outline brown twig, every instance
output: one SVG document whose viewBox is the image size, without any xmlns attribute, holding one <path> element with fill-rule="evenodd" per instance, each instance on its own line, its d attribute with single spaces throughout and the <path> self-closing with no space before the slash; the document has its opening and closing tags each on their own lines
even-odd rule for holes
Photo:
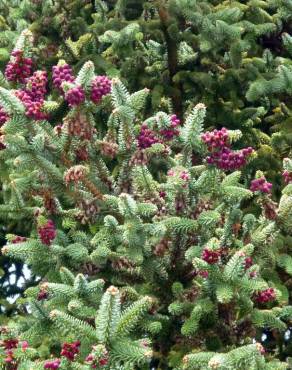
<svg viewBox="0 0 292 370">
<path fill-rule="evenodd" d="M 103 200 L 104 196 L 96 187 L 91 181 L 85 178 L 82 181 L 82 182 L 87 189 L 98 199 Z"/>
</svg>

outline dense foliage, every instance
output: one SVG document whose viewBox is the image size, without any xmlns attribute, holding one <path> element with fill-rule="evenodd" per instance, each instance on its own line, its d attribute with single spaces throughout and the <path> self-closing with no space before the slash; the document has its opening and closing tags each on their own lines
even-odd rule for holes
<svg viewBox="0 0 292 370">
<path fill-rule="evenodd" d="M 1 160 L 3 172 L 9 174 L 9 178 L 3 178 L 3 197 L 5 201 L 0 210 L 12 218 L 35 220 L 31 234 L 26 236 L 7 235 L 8 243 L 2 250 L 4 254 L 27 263 L 35 274 L 43 279 L 37 287 L 28 289 L 23 305 L 31 311 L 31 316 L 2 329 L 2 363 L 11 368 L 86 369 L 92 368 L 127 369 L 147 366 L 151 359 L 158 361 L 160 369 L 173 368 L 197 369 L 214 368 L 263 369 L 286 368 L 285 364 L 267 356 L 262 345 L 254 341 L 258 330 L 268 327 L 282 335 L 288 326 L 292 311 L 281 270 L 291 271 L 289 252 L 289 231 L 291 227 L 291 161 L 285 158 L 283 176 L 287 184 L 279 204 L 271 199 L 271 185 L 259 170 L 254 179 L 245 168 L 256 159 L 256 152 L 250 147 L 234 150 L 233 143 L 241 139 L 241 131 L 225 129 L 203 132 L 206 107 L 202 102 L 186 112 L 182 121 L 173 111 L 145 115 L 149 90 L 145 88 L 130 94 L 120 80 L 95 75 L 93 62 L 86 62 L 76 77 L 66 61 L 61 61 L 52 69 L 52 82 L 48 85 L 47 70 L 33 71 L 32 49 L 33 35 L 25 29 L 18 41 L 5 70 L 6 79 L 15 87 L 0 87 L 0 99 L 3 118 Z M 247 210 L 252 204 L 258 204 L 257 217 Z M 57 117 L 59 123 L 52 128 L 49 117 Z M 54 90 L 48 96 L 48 86 Z"/>
<path fill-rule="evenodd" d="M 92 60 L 99 73 L 105 71 L 112 76 L 120 77 L 132 91 L 146 87 L 150 89 L 151 105 L 154 110 L 164 108 L 170 98 L 176 114 L 181 118 L 182 112 L 190 105 L 202 102 L 208 106 L 207 118 L 209 127 L 217 126 L 243 130 L 243 145 L 253 145 L 259 149 L 259 158 L 256 162 L 257 169 L 270 170 L 270 176 L 274 176 L 281 166 L 275 157 L 287 155 L 291 146 L 290 112 L 291 108 L 287 97 L 291 92 L 291 13 L 289 1 L 233 2 L 176 0 L 160 1 L 125 0 L 121 1 L 73 1 L 57 0 L 36 1 L 28 0 L 23 2 L 2 0 L 2 8 L 7 22 L 3 24 L 2 43 L 12 49 L 13 35 L 27 26 L 33 31 L 38 42 L 34 52 L 39 65 L 52 65 L 60 56 L 79 68 L 86 60 Z M 6 51 L 6 60 L 10 56 Z"/>
<path fill-rule="evenodd" d="M 238 148 L 250 145 L 257 150 L 257 159 L 252 162 L 251 169 L 254 175 L 257 170 L 262 170 L 273 184 L 273 195 L 279 200 L 282 181 L 280 174 L 282 159 L 289 155 L 291 144 L 291 105 L 289 99 L 291 92 L 291 5 L 289 0 L 228 2 L 218 1 L 166 0 L 161 1 L 125 0 L 90 1 L 72 0 L 0 0 L 0 65 L 4 68 L 20 32 L 27 28 L 33 31 L 36 42 L 33 50 L 35 66 L 49 70 L 63 58 L 78 72 L 81 66 L 88 60 L 93 61 L 97 73 L 119 78 L 132 92 L 147 87 L 150 91 L 146 109 L 149 115 L 158 110 L 168 110 L 171 103 L 175 114 L 182 120 L 183 112 L 194 107 L 196 103 L 202 102 L 208 107 L 205 127 L 211 129 L 217 128 L 240 129 L 243 135 L 236 144 Z M 8 290 L 2 286 L 10 281 L 10 274 L 6 267 L 0 290 L 0 297 L 13 289 L 9 284 Z M 50 119 L 55 123 L 65 113 L 63 104 L 56 116 Z M 14 229 L 23 226 L 10 222 L 9 228 Z M 8 260 L 1 256 L 1 260 L 9 269 Z M 16 270 L 22 271 L 19 263 Z"/>
<path fill-rule="evenodd" d="M 3 11 L 0 58 L 4 71 L 0 78 L 0 171 L 1 191 L 0 214 L 7 239 L 0 258 L 5 274 L 0 280 L 5 295 L 21 292 L 11 281 L 8 259 L 14 263 L 18 278 L 23 274 L 22 263 L 28 265 L 34 281 L 17 304 L 17 313 L 0 328 L 0 367 L 9 370 L 59 369 L 64 370 L 138 370 L 269 369 L 289 369 L 291 349 L 289 338 L 292 315 L 290 292 L 292 268 L 292 174 L 290 113 L 291 75 L 291 4 L 287 0 L 236 2 L 178 0 L 160 1 L 35 1 L 3 1 L 0 6 Z M 15 312 L 5 303 L 5 314 Z M 263 334 L 271 339 L 269 347 L 263 340 Z"/>
</svg>

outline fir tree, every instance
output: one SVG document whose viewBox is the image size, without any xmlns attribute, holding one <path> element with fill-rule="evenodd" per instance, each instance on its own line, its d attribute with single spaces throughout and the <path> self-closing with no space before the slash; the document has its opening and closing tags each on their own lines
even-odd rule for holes
<svg viewBox="0 0 292 370">
<path fill-rule="evenodd" d="M 94 64 L 88 60 L 76 75 L 62 61 L 53 69 L 53 93 L 47 94 L 47 71 L 35 71 L 24 80 L 27 70 L 18 68 L 20 61 L 30 59 L 31 33 L 24 31 L 5 71 L 16 87 L 0 87 L 0 102 L 7 118 L 2 128 L 1 164 L 10 177 L 3 178 L 5 201 L 0 210 L 18 219 L 34 221 L 32 231 L 25 240 L 15 235 L 7 235 L 7 244 L 1 249 L 4 255 L 26 262 L 42 280 L 38 286 L 27 290 L 24 304 L 31 312 L 30 316 L 2 328 L 1 359 L 3 366 L 22 369 L 146 369 L 152 357 L 158 362 L 161 369 L 285 369 L 287 364 L 267 355 L 261 344 L 253 342 L 257 332 L 269 328 L 281 337 L 290 323 L 292 312 L 287 289 L 278 270 L 291 274 L 288 240 L 291 227 L 291 162 L 285 158 L 283 175 L 286 183 L 279 205 L 272 199 L 271 185 L 263 172 L 258 171 L 253 179 L 245 167 L 256 159 L 256 152 L 250 147 L 234 150 L 234 144 L 243 136 L 239 130 L 222 129 L 204 132 L 204 122 L 208 107 L 201 103 L 186 111 L 181 120 L 174 112 L 153 111 L 149 114 L 146 108 L 150 91 L 145 88 L 131 94 L 120 80 L 95 75 Z M 258 205 L 257 217 L 248 211 L 247 205 Z M 64 105 L 58 124 L 51 117 Z"/>
<path fill-rule="evenodd" d="M 274 183 L 275 192 L 279 197 L 281 159 L 288 155 L 291 144 L 291 107 L 287 98 L 291 93 L 291 70 L 290 66 L 291 50 L 291 18 L 288 2 L 282 1 L 274 2 L 264 1 L 257 3 L 250 2 L 243 4 L 234 1 L 230 3 L 206 1 L 194 2 L 187 0 L 141 1 L 54 1 L 25 1 L 20 4 L 3 0 L 3 10 L 8 22 L 3 33 L 3 42 L 10 45 L 17 33 L 27 26 L 34 32 L 39 43 L 35 51 L 39 65 L 55 64 L 57 56 L 78 67 L 88 60 L 92 60 L 99 73 L 107 73 L 112 77 L 119 77 L 132 91 L 146 87 L 152 92 L 149 105 L 155 110 L 168 109 L 170 100 L 175 113 L 181 118 L 183 111 L 201 101 L 208 106 L 207 121 L 210 129 L 224 127 L 242 130 L 243 135 L 238 144 L 242 146 L 252 145 L 258 149 L 258 157 L 253 166 L 253 170 L 260 169 L 267 172 Z M 4 48 L 5 61 L 9 55 Z"/>
</svg>

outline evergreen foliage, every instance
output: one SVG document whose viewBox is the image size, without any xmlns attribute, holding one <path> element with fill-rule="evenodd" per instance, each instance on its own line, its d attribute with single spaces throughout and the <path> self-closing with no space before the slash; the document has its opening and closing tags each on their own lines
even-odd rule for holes
<svg viewBox="0 0 292 370">
<path fill-rule="evenodd" d="M 31 33 L 24 30 L 9 62 L 8 75 L 15 78 L 0 89 L 0 101 L 6 116 L 2 129 L 0 158 L 2 178 L 4 203 L 0 205 L 0 213 L 12 219 L 33 222 L 31 233 L 24 238 L 10 234 L 2 251 L 3 255 L 25 262 L 41 280 L 38 286 L 27 289 L 25 299 L 19 304 L 31 313 L 1 329 L 0 361 L 3 368 L 85 370 L 92 368 L 114 370 L 148 369 L 151 360 L 157 361 L 160 369 L 239 369 L 285 369 L 288 365 L 280 355 L 269 356 L 255 338 L 264 329 L 272 330 L 280 339 L 290 325 L 292 313 L 287 286 L 292 269 L 290 255 L 291 245 L 291 159 L 284 159 L 284 177 L 285 183 L 279 203 L 272 199 L 271 187 L 261 170 L 253 177 L 249 169 L 258 158 L 252 148 L 234 149 L 243 136 L 239 130 L 224 129 L 204 132 L 204 124 L 209 107 L 200 102 L 179 117 L 170 105 L 167 111 L 147 109 L 151 91 L 144 88 L 132 93 L 119 78 L 95 76 L 94 62 L 85 62 L 76 76 L 59 75 L 61 80 L 48 85 L 46 71 L 36 71 L 25 81 L 19 78 L 24 72 L 18 68 L 19 59 L 32 57 Z M 242 32 L 234 25 L 229 27 L 225 16 L 214 24 L 230 41 Z M 238 12 L 229 12 L 232 20 L 241 17 Z M 119 15 L 123 14 L 123 2 L 119 2 Z"/>
<path fill-rule="evenodd" d="M 121 78 L 124 84 L 132 91 L 146 87 L 150 89 L 149 107 L 154 111 L 168 109 L 170 101 L 176 114 L 181 118 L 185 109 L 192 109 L 196 103 L 202 102 L 208 107 L 206 123 L 210 129 L 224 126 L 231 130 L 240 129 L 244 135 L 238 143 L 242 146 L 254 146 L 259 154 L 253 168 L 268 171 L 269 178 L 274 178 L 281 168 L 281 159 L 288 155 L 291 145 L 291 108 L 288 97 L 291 93 L 291 14 L 288 1 L 232 2 L 195 1 L 181 0 L 145 1 L 141 0 L 105 1 L 26 0 L 22 2 L 2 0 L 1 5 L 6 19 L 3 23 L 3 52 L 7 61 L 15 36 L 27 26 L 34 32 L 39 46 L 33 50 L 39 65 L 52 65 L 61 57 L 78 69 L 88 60 L 92 60 L 98 72 Z M 280 181 L 278 176 L 273 185 L 278 185 Z"/>
</svg>

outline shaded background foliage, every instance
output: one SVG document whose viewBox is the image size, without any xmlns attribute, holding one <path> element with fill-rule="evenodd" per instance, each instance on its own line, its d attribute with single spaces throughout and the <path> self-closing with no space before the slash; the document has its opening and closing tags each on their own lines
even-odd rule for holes
<svg viewBox="0 0 292 370">
<path fill-rule="evenodd" d="M 291 103 L 292 81 L 291 58 L 292 54 L 291 25 L 291 5 L 286 1 L 272 1 L 258 2 L 248 1 L 227 3 L 219 1 L 197 2 L 186 0 L 154 1 L 130 0 L 108 1 L 8 1 L 3 0 L 0 4 L 1 19 L 0 48 L 0 60 L 2 71 L 8 60 L 16 38 L 23 29 L 28 27 L 34 32 L 36 40 L 34 52 L 36 66 L 50 69 L 60 58 L 64 58 L 77 70 L 89 59 L 94 62 L 97 72 L 121 77 L 132 92 L 146 86 L 152 91 L 146 111 L 166 109 L 171 105 L 179 116 L 198 102 L 203 102 L 208 106 L 206 124 L 210 128 L 225 126 L 231 129 L 241 129 L 244 137 L 237 143 L 238 148 L 250 145 L 257 149 L 258 157 L 249 170 L 252 177 L 256 169 L 262 169 L 269 180 L 273 180 L 275 199 L 279 198 L 282 180 L 279 174 L 282 158 L 289 155 L 292 144 L 292 107 Z M 1 300 L 15 292 L 22 293 L 21 289 L 10 284 L 9 261 L 1 255 L 4 272 L 0 280 Z M 21 235 L 29 235 L 29 225 L 15 221 L 5 227 L 5 233 L 10 230 Z M 56 124 L 68 107 L 62 105 L 53 120 Z M 22 265 L 17 263 L 16 268 L 18 280 L 22 275 Z M 14 308 L 3 302 L 11 313 Z"/>
</svg>

